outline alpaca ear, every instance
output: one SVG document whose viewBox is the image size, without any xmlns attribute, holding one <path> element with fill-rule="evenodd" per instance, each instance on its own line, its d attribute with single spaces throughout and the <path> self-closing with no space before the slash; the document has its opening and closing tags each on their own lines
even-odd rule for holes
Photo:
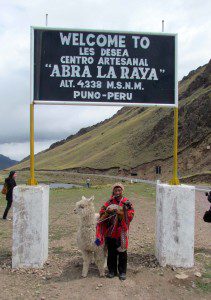
<svg viewBox="0 0 211 300">
<path fill-rule="evenodd" d="M 86 199 L 86 197 L 84 196 L 82 196 L 82 200 L 85 201 Z"/>
<path fill-rule="evenodd" d="M 94 200 L 94 196 L 92 196 L 88 201 L 90 202 Z"/>
</svg>

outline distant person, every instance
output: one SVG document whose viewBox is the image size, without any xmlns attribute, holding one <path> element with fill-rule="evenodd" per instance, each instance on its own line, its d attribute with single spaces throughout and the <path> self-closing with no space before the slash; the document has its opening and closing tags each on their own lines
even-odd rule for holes
<svg viewBox="0 0 211 300">
<path fill-rule="evenodd" d="M 13 190 L 16 185 L 16 183 L 15 178 L 17 177 L 17 173 L 15 171 L 11 171 L 8 177 L 8 178 L 5 179 L 5 184 L 7 192 L 6 193 L 6 197 L 7 205 L 3 215 L 3 220 L 11 220 L 7 218 L 8 213 L 12 205 L 13 199 Z"/>
<path fill-rule="evenodd" d="M 204 221 L 210 223 L 211 223 L 211 205 L 210 208 L 208 211 L 206 211 L 203 217 Z M 211 190 L 210 192 L 206 192 L 205 194 L 209 203 L 211 203 Z"/>
<path fill-rule="evenodd" d="M 117 274 L 117 268 L 119 273 L 119 280 L 126 280 L 127 262 L 127 255 L 128 241 L 129 225 L 133 218 L 134 214 L 134 210 L 132 205 L 128 199 L 123 196 L 124 187 L 121 183 L 117 183 L 113 186 L 111 198 L 101 207 L 100 214 L 100 218 L 96 230 L 96 238 L 95 242 L 97 246 L 103 244 L 104 240 L 107 245 L 108 251 L 107 265 L 109 272 L 107 276 L 109 278 L 114 278 Z"/>
<path fill-rule="evenodd" d="M 90 184 L 91 182 L 90 178 L 87 178 L 86 180 L 86 184 L 87 188 L 90 188 Z"/>
<path fill-rule="evenodd" d="M 210 202 L 211 204 L 211 191 L 208 193 L 207 191 L 205 194 L 207 197 L 208 202 Z"/>
</svg>

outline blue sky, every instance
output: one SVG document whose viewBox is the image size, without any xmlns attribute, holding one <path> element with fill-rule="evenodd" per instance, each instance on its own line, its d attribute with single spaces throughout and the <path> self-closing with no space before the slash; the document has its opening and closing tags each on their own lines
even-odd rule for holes
<svg viewBox="0 0 211 300">
<path fill-rule="evenodd" d="M 45 13 L 49 15 L 49 27 L 81 28 L 135 31 L 146 31 L 157 32 L 161 31 L 161 21 L 165 19 L 165 31 L 179 34 L 179 53 L 178 70 L 180 79 L 190 71 L 208 62 L 210 58 L 211 41 L 210 36 L 211 20 L 210 16 L 211 8 L 211 1 L 207 0 L 202 2 L 193 0 L 179 1 L 150 0 L 146 1 L 138 0 L 90 0 L 64 1 L 28 0 L 8 1 L 0 0 L 0 78 L 0 92 L 1 114 L 0 123 L 1 127 L 0 136 L 0 153 L 9 156 L 14 159 L 20 159 L 29 154 L 29 74 L 30 52 L 30 25 L 45 26 Z M 76 132 L 81 128 L 94 124 L 114 114 L 120 108 L 114 107 L 106 107 L 40 106 L 35 108 L 35 127 L 36 139 L 35 148 L 36 152 L 43 150 L 53 142 Z"/>
</svg>

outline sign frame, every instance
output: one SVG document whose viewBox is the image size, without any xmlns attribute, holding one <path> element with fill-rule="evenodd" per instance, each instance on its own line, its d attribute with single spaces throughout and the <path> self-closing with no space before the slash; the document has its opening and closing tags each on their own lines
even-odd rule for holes
<svg viewBox="0 0 211 300">
<path fill-rule="evenodd" d="M 31 42 L 30 45 L 30 103 L 42 105 L 70 105 L 93 106 L 112 106 L 143 107 L 150 107 L 154 106 L 159 107 L 165 107 L 178 108 L 178 34 L 174 33 L 154 32 L 149 32 L 127 31 L 100 30 L 96 29 L 82 29 L 69 28 L 51 27 L 47 27 L 31 26 L 30 31 Z M 101 102 L 71 101 L 65 100 L 67 101 L 53 100 L 40 100 L 34 99 L 34 30 L 40 30 L 59 31 L 57 30 L 65 31 L 69 31 L 73 32 L 74 31 L 93 32 L 119 34 L 129 34 L 144 35 L 142 34 L 151 35 L 166 36 L 170 36 L 175 38 L 175 56 L 174 60 L 175 64 L 175 76 L 174 93 L 175 95 L 173 104 L 149 103 L 135 103 L 113 102 Z"/>
</svg>

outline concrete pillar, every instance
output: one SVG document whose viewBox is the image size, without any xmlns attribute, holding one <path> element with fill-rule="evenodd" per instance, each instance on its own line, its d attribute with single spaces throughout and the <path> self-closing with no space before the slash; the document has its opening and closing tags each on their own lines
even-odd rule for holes
<svg viewBox="0 0 211 300">
<path fill-rule="evenodd" d="M 13 193 L 13 237 L 12 260 L 12 268 L 38 268 L 43 266 L 43 263 L 48 259 L 48 229 L 49 207 L 49 186 L 42 185 L 34 186 L 18 185 L 20 186 L 15 187 Z"/>
<path fill-rule="evenodd" d="M 156 193 L 156 256 L 161 266 L 171 265 L 171 266 L 188 268 L 194 266 L 194 234 L 195 212 L 195 187 L 193 186 L 182 185 L 176 186 L 158 183 Z"/>
</svg>

